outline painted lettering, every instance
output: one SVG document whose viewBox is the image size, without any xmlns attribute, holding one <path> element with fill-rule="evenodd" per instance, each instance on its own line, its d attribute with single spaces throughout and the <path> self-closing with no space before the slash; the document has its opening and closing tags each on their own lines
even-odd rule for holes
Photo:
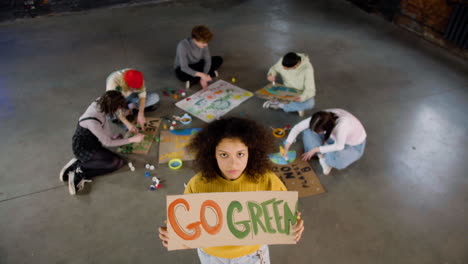
<svg viewBox="0 0 468 264">
<path fill-rule="evenodd" d="M 250 220 L 246 220 L 242 221 L 234 222 L 234 212 L 236 209 L 239 213 L 242 212 L 243 208 L 240 202 L 236 201 L 232 201 L 229 205 L 227 211 L 227 221 L 228 227 L 230 231 L 236 238 L 241 239 L 245 238 L 250 232 Z M 243 228 L 239 229 L 236 227 L 240 224 Z"/>
<path fill-rule="evenodd" d="M 176 207 L 180 206 L 184 206 L 187 211 L 191 210 L 190 209 L 190 206 L 188 202 L 184 199 L 180 198 L 175 200 L 168 206 L 168 219 L 175 233 L 181 238 L 185 240 L 194 240 L 200 237 L 201 233 L 200 226 L 201 222 L 200 221 L 192 223 L 185 227 L 189 230 L 193 230 L 193 232 L 192 233 L 188 233 L 181 229 L 179 225 L 176 217 L 175 212 Z"/>
</svg>

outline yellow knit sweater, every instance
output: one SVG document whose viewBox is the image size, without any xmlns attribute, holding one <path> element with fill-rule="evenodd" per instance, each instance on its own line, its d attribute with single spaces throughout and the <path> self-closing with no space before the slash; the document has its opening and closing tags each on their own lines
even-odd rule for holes
<svg viewBox="0 0 468 264">
<path fill-rule="evenodd" d="M 264 176 L 258 183 L 252 182 L 242 174 L 237 180 L 228 180 L 220 176 L 208 182 L 207 182 L 202 178 L 200 173 L 191 178 L 191 179 L 188 183 L 184 193 L 198 193 L 221 192 L 238 192 L 261 191 L 287 191 L 287 189 L 278 177 L 273 172 L 267 172 Z M 217 257 L 232 259 L 248 255 L 257 251 L 262 245 L 249 245 L 247 246 L 225 246 L 202 248 L 208 254 Z"/>
</svg>

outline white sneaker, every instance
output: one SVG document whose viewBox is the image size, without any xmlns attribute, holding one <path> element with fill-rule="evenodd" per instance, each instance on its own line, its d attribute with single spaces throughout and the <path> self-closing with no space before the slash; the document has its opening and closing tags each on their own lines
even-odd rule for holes
<svg viewBox="0 0 468 264">
<path fill-rule="evenodd" d="M 267 109 L 270 108 L 268 109 L 273 109 L 278 110 L 276 109 L 281 109 L 280 104 L 279 102 L 273 101 L 267 101 L 263 104 L 263 108 Z"/>
<path fill-rule="evenodd" d="M 325 158 L 319 158 L 319 162 L 322 168 L 324 176 L 325 175 L 329 175 L 332 169 L 332 167 L 327 164 L 325 160 Z"/>
<path fill-rule="evenodd" d="M 300 110 L 299 112 L 298 110 L 298 114 L 300 117 L 304 117 L 305 113 L 305 111 L 304 110 Z"/>
<path fill-rule="evenodd" d="M 68 181 L 68 176 L 69 172 L 75 169 L 74 166 L 77 161 L 77 159 L 76 158 L 72 158 L 61 170 L 59 174 L 59 178 L 61 182 L 65 182 Z"/>
<path fill-rule="evenodd" d="M 219 77 L 219 74 L 217 70 L 214 71 L 215 77 Z"/>
<path fill-rule="evenodd" d="M 82 172 L 80 168 L 79 167 L 74 171 L 70 171 L 68 177 L 68 183 L 69 191 L 70 195 L 77 195 L 75 194 L 83 189 L 84 189 L 84 185 L 87 183 L 92 182 L 92 180 L 87 180 L 82 177 Z"/>
<path fill-rule="evenodd" d="M 185 88 L 188 89 L 190 88 L 190 81 L 186 81 Z"/>
</svg>

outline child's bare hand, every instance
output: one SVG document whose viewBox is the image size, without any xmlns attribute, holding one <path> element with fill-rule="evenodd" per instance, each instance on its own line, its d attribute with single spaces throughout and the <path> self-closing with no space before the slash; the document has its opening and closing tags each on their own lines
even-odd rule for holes
<svg viewBox="0 0 468 264">
<path fill-rule="evenodd" d="M 268 75 L 267 78 L 268 81 L 271 82 L 275 82 L 275 76 L 273 75 Z"/>
<path fill-rule="evenodd" d="M 143 140 L 145 136 L 144 134 L 139 133 L 134 136 L 130 138 L 130 142 L 135 143 L 140 143 L 142 140 L 143 142 Z"/>
<path fill-rule="evenodd" d="M 295 237 L 295 241 L 297 242 L 301 239 L 303 231 L 304 231 L 304 222 L 301 217 L 301 213 L 299 211 L 297 217 L 298 219 L 294 228 L 295 233 L 296 233 Z"/>
<path fill-rule="evenodd" d="M 159 227 L 158 232 L 159 230 L 159 238 L 161 239 L 163 246 L 167 248 L 168 247 L 168 243 L 169 239 L 167 228 L 166 226 L 161 226 L 163 227 Z M 164 221 L 165 223 L 167 222 L 165 221 Z"/>
</svg>

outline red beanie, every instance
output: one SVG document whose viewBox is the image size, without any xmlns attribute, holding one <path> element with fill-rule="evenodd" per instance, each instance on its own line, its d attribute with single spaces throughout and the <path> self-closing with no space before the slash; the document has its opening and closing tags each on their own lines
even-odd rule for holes
<svg viewBox="0 0 468 264">
<path fill-rule="evenodd" d="M 132 89 L 139 89 L 142 87 L 143 83 L 143 75 L 140 71 L 134 70 L 127 70 L 124 74 L 124 79 L 127 85 Z"/>
</svg>

